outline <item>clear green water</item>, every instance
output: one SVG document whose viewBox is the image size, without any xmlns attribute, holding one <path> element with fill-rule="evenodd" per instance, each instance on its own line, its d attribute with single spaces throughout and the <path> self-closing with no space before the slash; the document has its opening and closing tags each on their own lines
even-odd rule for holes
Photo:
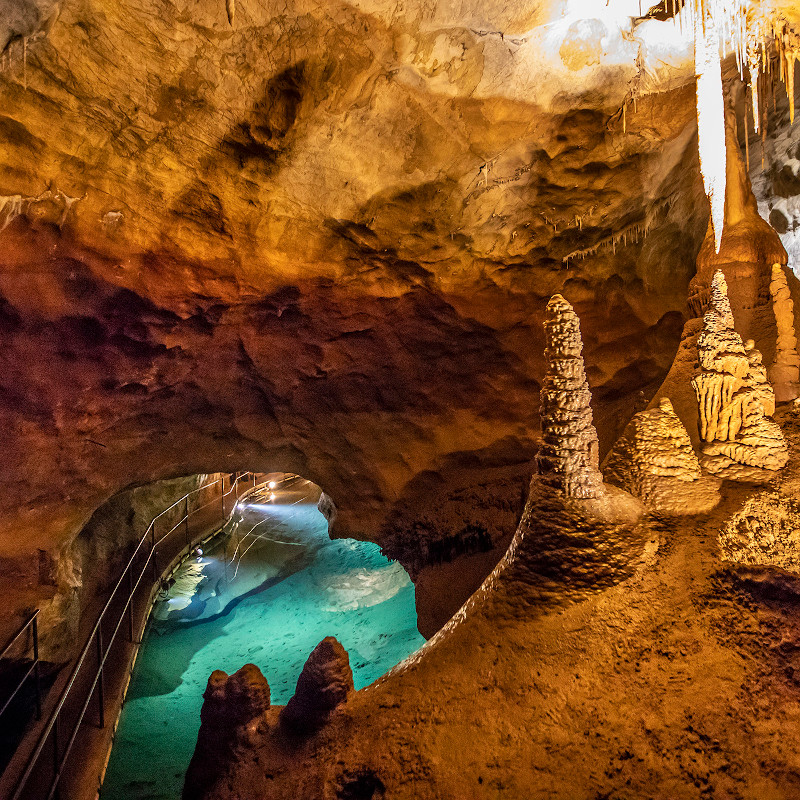
<svg viewBox="0 0 800 800">
<path fill-rule="evenodd" d="M 425 643 L 417 630 L 413 585 L 400 566 L 382 557 L 376 545 L 352 540 L 329 540 L 326 522 L 313 502 L 303 502 L 282 492 L 280 504 L 248 509 L 238 529 L 240 537 L 256 522 L 267 519 L 256 531 L 263 538 L 243 537 L 236 552 L 236 536 L 207 550 L 201 563 L 206 579 L 197 587 L 192 603 L 186 608 L 186 580 L 180 582 L 184 596 L 171 601 L 183 618 L 178 622 L 151 618 L 131 681 L 101 793 L 102 800 L 176 800 L 180 798 L 184 775 L 196 742 L 203 691 L 214 668 L 231 673 L 247 662 L 258 664 L 270 684 L 273 704 L 284 705 L 290 698 L 305 660 L 322 638 L 333 634 L 349 652 L 356 689 L 370 684 Z M 153 614 L 164 616 L 169 607 L 164 605 Z"/>
</svg>

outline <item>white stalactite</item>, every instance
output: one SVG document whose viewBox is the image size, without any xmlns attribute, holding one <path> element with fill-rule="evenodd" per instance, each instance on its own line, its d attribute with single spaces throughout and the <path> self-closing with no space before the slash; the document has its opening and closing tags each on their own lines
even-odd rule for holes
<svg viewBox="0 0 800 800">
<path fill-rule="evenodd" d="M 719 21 L 707 9 L 705 13 L 694 13 L 695 39 L 695 60 L 699 158 L 705 191 L 711 206 L 711 219 L 715 240 L 715 250 L 719 252 L 724 224 L 724 214 L 726 183 L 726 148 L 725 123 L 718 26 Z"/>
</svg>

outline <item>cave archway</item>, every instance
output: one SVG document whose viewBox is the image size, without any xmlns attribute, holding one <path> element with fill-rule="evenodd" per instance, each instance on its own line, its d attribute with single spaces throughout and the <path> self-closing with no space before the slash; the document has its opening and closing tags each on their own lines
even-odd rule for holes
<svg viewBox="0 0 800 800">
<path fill-rule="evenodd" d="M 161 582 L 123 708 L 101 795 L 128 800 L 148 797 L 168 784 L 177 797 L 197 738 L 202 688 L 213 670 L 235 671 L 244 661 L 256 664 L 268 680 L 275 705 L 289 701 L 307 655 L 322 638 L 333 635 L 348 650 L 356 689 L 368 685 L 418 649 L 425 641 L 417 630 L 413 583 L 401 565 L 386 558 L 374 542 L 330 538 L 325 510 L 330 513 L 332 502 L 317 485 L 292 473 L 265 474 L 237 500 L 223 529 L 191 550 Z M 169 748 L 156 744 L 169 741 Z"/>
</svg>

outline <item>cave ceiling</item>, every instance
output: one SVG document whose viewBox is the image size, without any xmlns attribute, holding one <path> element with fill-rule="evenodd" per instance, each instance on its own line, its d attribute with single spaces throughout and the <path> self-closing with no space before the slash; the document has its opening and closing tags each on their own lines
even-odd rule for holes
<svg viewBox="0 0 800 800">
<path fill-rule="evenodd" d="M 698 165 L 692 41 L 665 13 L 642 14 L 636 2 L 327 2 L 167 1 L 0 0 L 0 327 L 4 336 L 1 380 L 3 551 L 49 546 L 75 533 L 94 508 L 116 490 L 159 478 L 216 469 L 283 468 L 303 472 L 333 495 L 350 530 L 366 535 L 420 475 L 527 462 L 535 448 L 539 380 L 543 372 L 541 320 L 547 297 L 561 290 L 580 313 L 602 447 L 606 450 L 634 410 L 661 383 L 678 345 L 687 288 L 709 216 Z"/>
</svg>

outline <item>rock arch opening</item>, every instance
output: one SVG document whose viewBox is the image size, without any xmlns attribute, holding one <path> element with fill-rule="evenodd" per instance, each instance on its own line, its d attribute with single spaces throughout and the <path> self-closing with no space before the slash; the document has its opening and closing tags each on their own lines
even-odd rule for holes
<svg viewBox="0 0 800 800">
<path fill-rule="evenodd" d="M 194 547 L 161 581 L 123 707 L 100 797 L 120 800 L 180 795 L 184 775 L 196 743 L 206 680 L 216 669 L 235 674 L 244 663 L 254 664 L 268 681 L 273 704 L 284 705 L 292 698 L 304 663 L 319 642 L 333 636 L 348 652 L 356 689 L 368 685 L 415 651 L 426 641 L 418 632 L 413 582 L 400 564 L 385 557 L 374 542 L 330 538 L 329 521 L 336 514 L 333 502 L 317 484 L 292 473 L 259 474 L 259 480 L 236 500 L 221 531 Z"/>
</svg>

